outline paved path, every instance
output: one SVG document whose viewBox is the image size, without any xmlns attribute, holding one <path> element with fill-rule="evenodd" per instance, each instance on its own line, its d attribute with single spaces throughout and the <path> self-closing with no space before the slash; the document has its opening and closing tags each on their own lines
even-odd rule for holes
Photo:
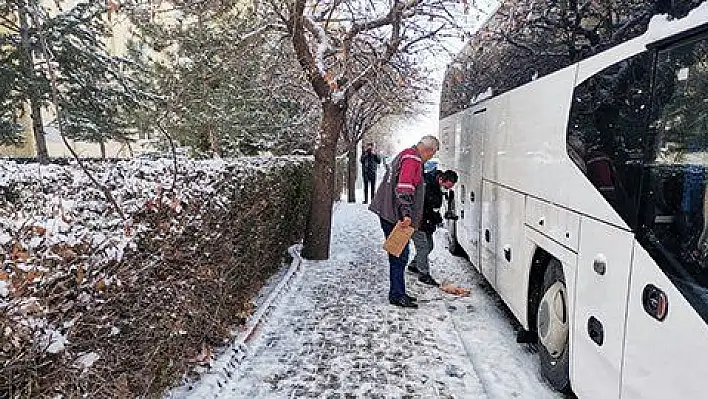
<svg viewBox="0 0 708 399">
<path fill-rule="evenodd" d="M 407 273 L 408 293 L 419 298 L 420 308 L 416 310 L 397 308 L 387 303 L 388 271 L 386 256 L 381 247 L 383 236 L 375 216 L 360 204 L 339 204 L 335 212 L 331 259 L 319 262 L 306 261 L 291 287 L 277 300 L 275 309 L 249 344 L 248 356 L 237 364 L 232 360 L 233 371 L 215 386 L 193 390 L 192 397 L 272 398 L 303 397 L 348 398 L 360 397 L 383 398 L 537 398 L 558 397 L 540 378 L 535 354 L 515 343 L 513 324 L 469 262 L 450 256 L 442 246 L 443 232 L 436 234 L 437 247 L 431 255 L 433 275 L 443 281 L 450 281 L 473 290 L 470 297 L 456 297 L 418 283 L 413 275 Z"/>
</svg>

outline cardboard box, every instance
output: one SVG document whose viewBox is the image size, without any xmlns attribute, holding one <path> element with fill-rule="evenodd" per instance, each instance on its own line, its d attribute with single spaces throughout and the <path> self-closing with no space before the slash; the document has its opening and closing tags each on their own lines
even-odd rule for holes
<svg viewBox="0 0 708 399">
<path fill-rule="evenodd" d="M 383 244 L 383 248 L 389 253 L 397 257 L 399 257 L 405 247 L 408 243 L 410 239 L 414 232 L 414 228 L 410 226 L 408 227 L 401 227 L 399 222 L 398 222 L 389 236 Z"/>
</svg>

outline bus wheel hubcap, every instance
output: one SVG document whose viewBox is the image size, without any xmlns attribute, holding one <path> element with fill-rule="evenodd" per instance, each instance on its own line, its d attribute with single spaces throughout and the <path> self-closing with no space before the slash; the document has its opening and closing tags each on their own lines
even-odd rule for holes
<svg viewBox="0 0 708 399">
<path fill-rule="evenodd" d="M 540 340 L 543 345 L 554 359 L 562 356 L 565 349 L 568 338 L 568 321 L 566 307 L 566 293 L 564 284 L 558 280 L 547 290 L 542 299 L 539 308 L 537 316 L 538 323 L 537 327 Z"/>
</svg>

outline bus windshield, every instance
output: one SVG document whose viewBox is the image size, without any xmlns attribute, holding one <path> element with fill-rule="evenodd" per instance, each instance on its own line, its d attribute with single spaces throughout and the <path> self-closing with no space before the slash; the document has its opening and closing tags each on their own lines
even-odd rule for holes
<svg viewBox="0 0 708 399">
<path fill-rule="evenodd" d="M 704 38 L 659 52 L 658 56 L 654 88 L 654 103 L 649 131 L 653 137 L 654 147 L 645 166 L 643 202 L 643 225 L 638 238 L 703 318 L 708 322 L 708 196 L 705 191 L 708 180 L 708 39 Z"/>
</svg>

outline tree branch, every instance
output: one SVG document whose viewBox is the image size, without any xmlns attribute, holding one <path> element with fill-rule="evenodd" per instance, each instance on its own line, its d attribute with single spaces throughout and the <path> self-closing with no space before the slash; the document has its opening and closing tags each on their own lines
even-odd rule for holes
<svg viewBox="0 0 708 399">
<path fill-rule="evenodd" d="M 327 99 L 330 95 L 330 90 L 328 84 L 320 73 L 313 56 L 310 50 L 304 34 L 304 26 L 305 20 L 304 11 L 306 0 L 295 0 L 290 9 L 290 14 L 289 29 L 298 61 L 305 72 L 316 93 L 320 99 Z"/>
</svg>

